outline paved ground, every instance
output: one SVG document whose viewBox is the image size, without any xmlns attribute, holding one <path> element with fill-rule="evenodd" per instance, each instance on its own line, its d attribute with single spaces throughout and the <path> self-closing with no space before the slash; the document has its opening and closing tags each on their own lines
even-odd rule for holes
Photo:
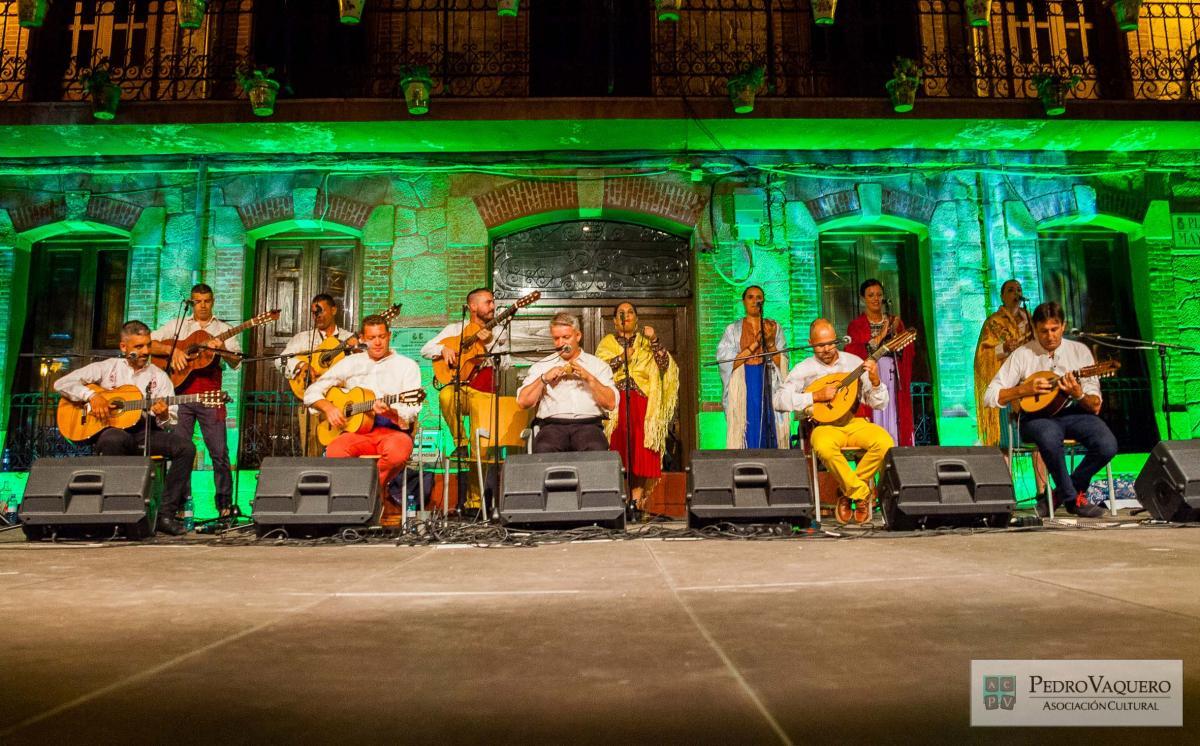
<svg viewBox="0 0 1200 746">
<path fill-rule="evenodd" d="M 751 743 L 1031 741 L 1196 743 L 1200 727 L 1200 529 L 1124 529 L 761 542 L 644 540 L 493 549 L 389 546 L 26 545 L 10 532 L 0 537 L 0 743 L 225 742 Z M 1185 673 L 1184 730 L 970 729 L 968 664 L 974 658 L 1128 658 L 1183 658 Z"/>
</svg>

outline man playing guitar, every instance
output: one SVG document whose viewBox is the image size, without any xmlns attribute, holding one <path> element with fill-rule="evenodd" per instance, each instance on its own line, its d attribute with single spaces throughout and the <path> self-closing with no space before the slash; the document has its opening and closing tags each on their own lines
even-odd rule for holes
<svg viewBox="0 0 1200 746">
<path fill-rule="evenodd" d="M 841 489 L 836 515 L 844 523 L 856 512 L 862 523 L 869 518 L 873 480 L 894 440 L 884 428 L 856 415 L 843 424 L 828 424 L 815 427 L 810 434 L 811 449 L 833 474 Z M 838 340 L 833 325 L 825 319 L 816 319 L 810 326 L 809 341 L 814 354 L 793 368 L 772 399 L 774 409 L 781 412 L 806 412 L 816 403 L 830 402 L 838 395 L 837 387 L 830 385 L 813 392 L 804 391 L 811 383 L 827 375 L 852 373 L 861 366 L 864 371 L 860 378 L 862 402 L 876 410 L 887 407 L 889 400 L 887 387 L 881 382 L 876 362 L 869 358 L 864 360 L 853 354 L 838 350 Z M 864 450 L 865 454 L 852 471 L 841 449 Z M 853 414 L 857 407 L 851 406 L 848 411 Z"/>
<path fill-rule="evenodd" d="M 346 423 L 343 413 L 324 396 L 334 386 L 345 389 L 357 387 L 368 389 L 378 396 L 392 395 L 421 388 L 421 375 L 417 362 L 390 350 L 390 331 L 385 319 L 378 315 L 369 315 L 362 322 L 362 342 L 366 344 L 366 354 L 348 355 L 331 367 L 305 391 L 304 404 L 321 413 L 332 426 L 341 427 Z M 374 424 L 367 432 L 342 432 L 326 448 L 326 457 L 339 458 L 378 455 L 377 465 L 381 487 L 381 495 L 387 495 L 387 485 L 404 467 L 413 449 L 412 428 L 420 410 L 420 405 L 398 403 L 389 405 L 377 400 L 373 406 Z"/>
<path fill-rule="evenodd" d="M 304 356 L 296 353 L 303 353 L 314 349 L 328 338 L 333 337 L 340 341 L 356 342 L 352 331 L 338 327 L 336 323 L 338 308 L 337 302 L 329 293 L 321 293 L 313 297 L 310 308 L 315 330 L 300 331 L 291 338 L 281 354 L 284 356 L 283 373 L 288 380 L 304 375 L 309 366 Z M 316 437 L 317 416 L 303 410 L 299 413 L 300 423 L 300 433 L 305 456 L 319 456 L 321 449 Z M 305 382 L 311 384 L 312 378 Z"/>
<path fill-rule="evenodd" d="M 1094 365 L 1094 358 L 1087 346 L 1072 340 L 1064 340 L 1064 312 L 1057 302 L 1047 302 L 1038 306 L 1032 315 L 1034 338 L 1011 353 L 990 383 L 984 395 L 985 406 L 998 408 L 1028 397 L 1049 393 L 1056 388 L 1072 400 L 1070 404 L 1054 415 L 1034 418 L 1022 416 L 1019 429 L 1022 439 L 1034 442 L 1043 458 L 1055 485 L 1054 504 L 1065 506 L 1068 512 L 1085 517 L 1098 517 L 1104 514 L 1100 507 L 1087 502 L 1086 493 L 1092 477 L 1114 457 L 1117 451 L 1117 441 L 1108 426 L 1097 416 L 1103 404 L 1098 380 L 1087 377 L 1081 382 L 1072 371 Z M 1063 445 L 1063 439 L 1073 439 L 1087 448 L 1087 455 L 1071 473 L 1067 468 Z M 1044 378 L 1026 379 L 1043 370 L 1062 375 L 1056 386 Z M 1040 515 L 1047 516 L 1050 508 L 1039 498 L 1037 509 Z"/>
<path fill-rule="evenodd" d="M 56 380 L 53 386 L 57 392 L 71 401 L 88 404 L 92 415 L 106 418 L 110 410 L 108 401 L 103 394 L 88 388 L 87 384 L 98 384 L 108 390 L 132 384 L 148 398 L 166 398 L 174 395 L 174 388 L 167 373 L 150 364 L 151 338 L 149 328 L 140 321 L 132 320 L 121 326 L 120 339 L 121 356 L 91 363 Z M 181 506 L 189 484 L 196 450 L 189 436 L 163 430 L 163 426 L 175 423 L 178 418 L 177 407 L 157 402 L 149 409 L 154 418 L 149 424 L 149 455 L 158 455 L 170 459 L 156 525 L 157 530 L 172 535 L 183 535 L 186 529 L 173 517 Z M 147 419 L 143 418 L 130 431 L 108 426 L 99 432 L 92 441 L 96 455 L 137 455 L 146 438 Z"/>
</svg>

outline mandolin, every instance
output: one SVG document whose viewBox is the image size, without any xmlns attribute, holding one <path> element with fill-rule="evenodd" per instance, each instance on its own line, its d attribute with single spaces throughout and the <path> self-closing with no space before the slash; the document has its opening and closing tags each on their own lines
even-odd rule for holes
<svg viewBox="0 0 1200 746">
<path fill-rule="evenodd" d="M 861 383 L 861 377 L 865 366 L 861 364 L 849 373 L 832 373 L 816 379 L 806 387 L 805 392 L 814 393 L 831 384 L 838 389 L 833 400 L 826 402 L 814 402 L 806 414 L 814 423 L 820 425 L 844 425 L 854 417 L 859 402 Z M 898 351 L 913 343 L 917 336 L 916 329 L 909 329 L 890 339 L 884 341 L 876 351 L 870 355 L 870 359 L 876 361 L 885 354 Z"/>
<path fill-rule="evenodd" d="M 436 357 L 433 362 L 434 386 L 439 389 L 451 384 L 456 380 L 464 383 L 470 380 L 487 352 L 485 343 L 478 338 L 479 331 L 491 329 L 514 315 L 516 311 L 529 305 L 540 299 L 540 291 L 535 291 L 518 300 L 513 305 L 494 316 L 492 320 L 482 325 L 474 323 L 467 325 L 459 337 L 452 336 L 442 340 L 443 346 L 458 353 L 456 365 L 449 365 L 443 357 Z"/>
<path fill-rule="evenodd" d="M 296 397 L 302 400 L 306 388 L 336 363 L 352 352 L 358 351 L 344 341 L 332 336 L 326 338 L 308 354 L 296 356 L 298 360 L 307 363 L 308 367 L 289 379 L 289 386 Z M 389 322 L 399 314 L 402 304 L 398 303 L 378 314 Z M 356 339 L 362 335 L 360 331 L 347 339 Z"/>
<path fill-rule="evenodd" d="M 370 430 L 374 423 L 373 405 L 377 400 L 387 404 L 418 404 L 424 401 L 426 395 L 424 389 L 414 389 L 395 394 L 378 397 L 371 390 L 359 387 L 346 390 L 335 387 L 327 391 L 324 398 L 338 408 L 346 419 L 346 423 L 341 427 L 334 427 L 323 417 L 317 428 L 318 440 L 322 446 L 326 446 L 344 432 L 356 433 Z"/>
<path fill-rule="evenodd" d="M 191 394 L 148 399 L 135 385 L 129 384 L 109 390 L 94 384 L 87 384 L 90 390 L 104 395 L 110 405 L 110 414 L 106 419 L 92 415 L 88 402 L 75 402 L 65 397 L 60 398 L 56 415 L 58 428 L 63 437 L 74 442 L 83 442 L 106 428 L 113 427 L 126 430 L 136 425 L 142 419 L 142 412 L 160 401 L 169 406 L 177 404 L 196 403 L 209 407 L 223 406 L 229 399 L 228 394 L 220 390 Z"/>
<path fill-rule="evenodd" d="M 214 339 L 224 341 L 250 328 L 278 320 L 281 312 L 278 308 L 257 315 L 241 324 L 215 336 L 203 330 L 198 330 L 184 339 L 178 341 L 173 349 L 182 349 L 188 360 L 188 365 L 177 371 L 170 370 L 171 354 L 156 354 L 151 357 L 152 362 L 160 368 L 168 372 L 174 386 L 178 389 L 194 372 L 202 369 L 213 363 L 214 359 L 218 356 L 237 359 L 241 357 L 238 353 L 222 349 L 215 349 L 204 346 L 207 341 Z"/>
<path fill-rule="evenodd" d="M 1053 416 L 1070 404 L 1072 400 L 1057 385 L 1066 374 L 1059 375 L 1049 371 L 1040 371 L 1032 374 L 1023 380 L 1022 385 L 1040 379 L 1048 380 L 1054 388 L 1049 392 L 1022 397 L 1013 401 L 1013 406 L 1021 411 L 1026 418 L 1037 418 Z M 1110 360 L 1073 371 L 1077 379 L 1112 376 L 1121 368 L 1120 361 Z"/>
</svg>

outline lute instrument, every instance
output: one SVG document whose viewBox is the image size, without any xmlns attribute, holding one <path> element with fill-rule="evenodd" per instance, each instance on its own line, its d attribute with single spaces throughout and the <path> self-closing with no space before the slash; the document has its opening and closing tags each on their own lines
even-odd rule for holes
<svg viewBox="0 0 1200 746">
<path fill-rule="evenodd" d="M 356 351 L 349 346 L 346 340 L 339 340 L 334 335 L 326 338 L 308 354 L 298 355 L 296 360 L 307 363 L 307 368 L 299 372 L 289 380 L 289 386 L 296 397 L 302 400 L 305 390 L 331 367 L 347 355 Z M 402 304 L 396 303 L 379 314 L 389 322 L 399 314 Z M 360 330 L 347 339 L 356 339 L 362 336 Z"/>
<path fill-rule="evenodd" d="M 168 406 L 187 403 L 196 403 L 209 407 L 223 406 L 229 399 L 227 392 L 218 390 L 192 394 L 153 398 L 146 398 L 142 391 L 132 384 L 123 385 L 113 389 L 105 389 L 96 384 L 86 384 L 91 391 L 104 395 L 110 406 L 109 417 L 103 418 L 93 415 L 89 402 L 76 402 L 64 397 L 60 399 L 56 414 L 57 425 L 63 437 L 74 442 L 83 442 L 106 428 L 113 427 L 126 430 L 135 426 L 142 419 L 142 412 L 161 402 Z"/>
<path fill-rule="evenodd" d="M 434 387 L 439 389 L 451 384 L 456 380 L 463 383 L 468 382 L 486 356 L 487 352 L 486 343 L 478 338 L 480 331 L 489 330 L 505 321 L 521 309 L 540 299 L 540 291 L 535 291 L 517 300 L 513 305 L 494 316 L 492 320 L 484 324 L 470 323 L 459 336 L 451 336 L 441 340 L 442 346 L 457 352 L 456 365 L 450 365 L 441 355 L 433 360 Z"/>
<path fill-rule="evenodd" d="M 1032 374 L 1023 380 L 1022 385 L 1038 380 L 1047 380 L 1053 387 L 1049 392 L 1022 397 L 1013 401 L 1013 406 L 1021 412 L 1023 417 L 1030 418 L 1052 417 L 1071 403 L 1071 399 L 1057 385 L 1067 374 L 1056 374 L 1050 371 L 1040 371 Z M 1072 371 L 1077 379 L 1096 377 L 1100 378 L 1112 376 L 1121 368 L 1120 361 L 1110 360 Z"/>
<path fill-rule="evenodd" d="M 228 350 L 211 348 L 204 345 L 207 341 L 215 339 L 222 342 L 248 329 L 278 320 L 281 312 L 278 308 L 257 315 L 250 319 L 215 336 L 204 330 L 198 330 L 176 344 L 171 350 L 178 349 L 183 350 L 189 364 L 177 371 L 171 370 L 172 353 L 151 355 L 151 359 L 154 364 L 168 373 L 175 387 L 179 388 L 194 372 L 211 365 L 217 356 L 237 359 L 242 356 Z"/>
<path fill-rule="evenodd" d="M 369 431 L 374 425 L 373 407 L 376 401 L 380 401 L 387 405 L 396 404 L 418 404 L 424 401 L 426 395 L 424 389 L 414 389 L 390 395 L 377 396 L 369 389 L 358 387 L 347 390 L 336 387 L 327 390 L 324 398 L 332 403 L 342 414 L 346 421 L 342 427 L 336 427 L 330 424 L 323 414 L 317 429 L 318 440 L 322 446 L 326 446 L 344 432 L 355 433 Z"/>
<path fill-rule="evenodd" d="M 858 405 L 861 392 L 861 376 L 865 369 L 865 362 L 848 373 L 832 373 L 816 379 L 804 389 L 809 393 L 814 393 L 828 386 L 834 386 L 837 390 L 833 399 L 827 402 L 814 402 L 806 414 L 816 425 L 844 425 L 854 418 Z M 886 354 L 896 352 L 908 346 L 916 340 L 917 334 L 915 329 L 909 329 L 885 341 L 868 358 L 875 361 Z"/>
</svg>

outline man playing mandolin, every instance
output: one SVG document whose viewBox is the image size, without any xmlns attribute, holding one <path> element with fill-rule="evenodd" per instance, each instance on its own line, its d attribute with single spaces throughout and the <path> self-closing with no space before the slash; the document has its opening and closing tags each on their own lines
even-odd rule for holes
<svg viewBox="0 0 1200 746">
<path fill-rule="evenodd" d="M 110 412 L 110 403 L 104 395 L 89 388 L 87 384 L 96 384 L 109 390 L 132 384 L 148 399 L 171 397 L 175 392 L 168 374 L 149 363 L 151 346 L 150 329 L 140 321 L 132 320 L 121 326 L 119 345 L 122 355 L 89 364 L 56 380 L 53 387 L 59 394 L 72 401 L 88 404 L 92 416 L 106 419 Z M 196 451 L 190 436 L 166 431 L 162 427 L 177 421 L 177 408 L 157 401 L 149 408 L 154 420 L 150 422 L 149 445 L 150 455 L 162 456 L 170 460 L 156 524 L 157 531 L 173 535 L 183 535 L 184 527 L 173 517 L 181 506 L 189 483 Z M 107 426 L 97 434 L 92 442 L 96 455 L 137 455 L 146 439 L 146 418 L 142 417 L 138 424 L 128 430 Z"/>
<path fill-rule="evenodd" d="M 873 479 L 894 441 L 885 429 L 863 418 L 853 416 L 858 403 L 851 401 L 846 421 L 841 424 L 825 424 L 814 427 L 810 435 L 812 450 L 833 474 L 841 489 L 836 515 L 843 523 L 855 515 L 862 523 L 869 519 Z M 814 354 L 793 368 L 784 383 L 774 394 L 772 401 L 775 410 L 783 412 L 810 412 L 813 406 L 835 401 L 841 392 L 836 385 L 827 385 L 811 392 L 806 391 L 814 382 L 826 376 L 851 373 L 862 368 L 858 383 L 862 402 L 877 410 L 887 406 L 889 401 L 887 388 L 881 382 L 876 361 L 869 358 L 865 361 L 857 356 L 838 349 L 839 340 L 831 323 L 824 319 L 817 319 L 810 326 L 809 341 Z M 866 451 L 855 467 L 851 470 L 842 448 Z"/>
<path fill-rule="evenodd" d="M 1068 512 L 1089 518 L 1103 515 L 1103 509 L 1086 501 L 1086 493 L 1092 477 L 1114 457 L 1117 451 L 1117 441 L 1108 426 L 1097 416 L 1102 406 L 1101 392 L 1098 380 L 1094 377 L 1078 378 L 1075 371 L 1094 365 L 1094 357 L 1086 345 L 1063 338 L 1065 323 L 1063 310 L 1057 302 L 1048 302 L 1037 306 L 1032 315 L 1034 338 L 1012 352 L 991 381 L 984 395 L 984 402 L 988 407 L 997 408 L 1034 397 L 1060 393 L 1067 401 L 1063 408 L 1048 416 L 1021 415 L 1019 430 L 1022 439 L 1034 442 L 1043 458 L 1055 485 L 1054 504 L 1064 506 Z M 1072 472 L 1068 471 L 1062 442 L 1068 438 L 1077 441 L 1087 449 L 1087 455 Z M 1040 515 L 1047 516 L 1050 510 L 1040 496 L 1037 508 Z M 1051 371 L 1055 377 L 1034 375 Z"/>
<path fill-rule="evenodd" d="M 227 410 L 224 406 L 212 408 L 183 403 L 179 408 L 177 432 L 190 440 L 197 422 L 212 463 L 216 506 L 220 518 L 228 518 L 233 512 L 233 485 L 226 433 Z M 231 325 L 213 316 L 214 300 L 213 288 L 200 282 L 191 289 L 189 302 L 193 310 L 193 317 L 170 320 L 151 333 L 151 351 L 157 356 L 170 355 L 170 371 L 182 370 L 189 365 L 189 359 L 181 347 L 172 348 L 172 340 L 184 341 L 199 330 L 215 337 L 231 329 Z M 182 395 L 222 390 L 222 356 L 216 355 L 210 364 L 190 374 L 178 389 Z M 213 349 L 241 353 L 238 337 L 234 336 L 227 340 L 209 339 L 202 344 Z M 235 369 L 241 362 L 236 356 L 226 362 Z"/>
<path fill-rule="evenodd" d="M 345 389 L 360 387 L 368 390 L 378 397 L 421 389 L 421 375 L 417 362 L 390 350 L 390 332 L 386 321 L 381 315 L 369 315 L 362 322 L 362 341 L 367 347 L 366 354 L 349 355 L 336 363 L 306 390 L 303 403 L 322 414 L 329 424 L 335 427 L 344 427 L 347 417 L 325 396 L 334 386 Z M 326 457 L 339 458 L 378 455 L 377 465 L 381 487 L 381 495 L 387 495 L 387 485 L 404 467 L 413 449 L 412 429 L 421 405 L 400 403 L 388 405 L 376 399 L 371 412 L 374 416 L 373 426 L 364 432 L 344 432 L 328 443 Z"/>
<path fill-rule="evenodd" d="M 317 348 L 321 343 L 331 337 L 354 346 L 357 342 L 352 331 L 337 326 L 336 319 L 339 307 L 336 300 L 327 293 L 321 293 L 313 297 L 310 309 L 314 324 L 314 329 L 299 332 L 291 338 L 281 354 L 284 356 L 283 373 L 288 380 L 308 375 L 304 385 L 306 389 L 315 378 L 311 372 L 305 355 L 300 354 Z M 317 416 L 303 410 L 299 414 L 300 433 L 305 456 L 320 456 L 321 447 L 316 437 Z"/>
</svg>

